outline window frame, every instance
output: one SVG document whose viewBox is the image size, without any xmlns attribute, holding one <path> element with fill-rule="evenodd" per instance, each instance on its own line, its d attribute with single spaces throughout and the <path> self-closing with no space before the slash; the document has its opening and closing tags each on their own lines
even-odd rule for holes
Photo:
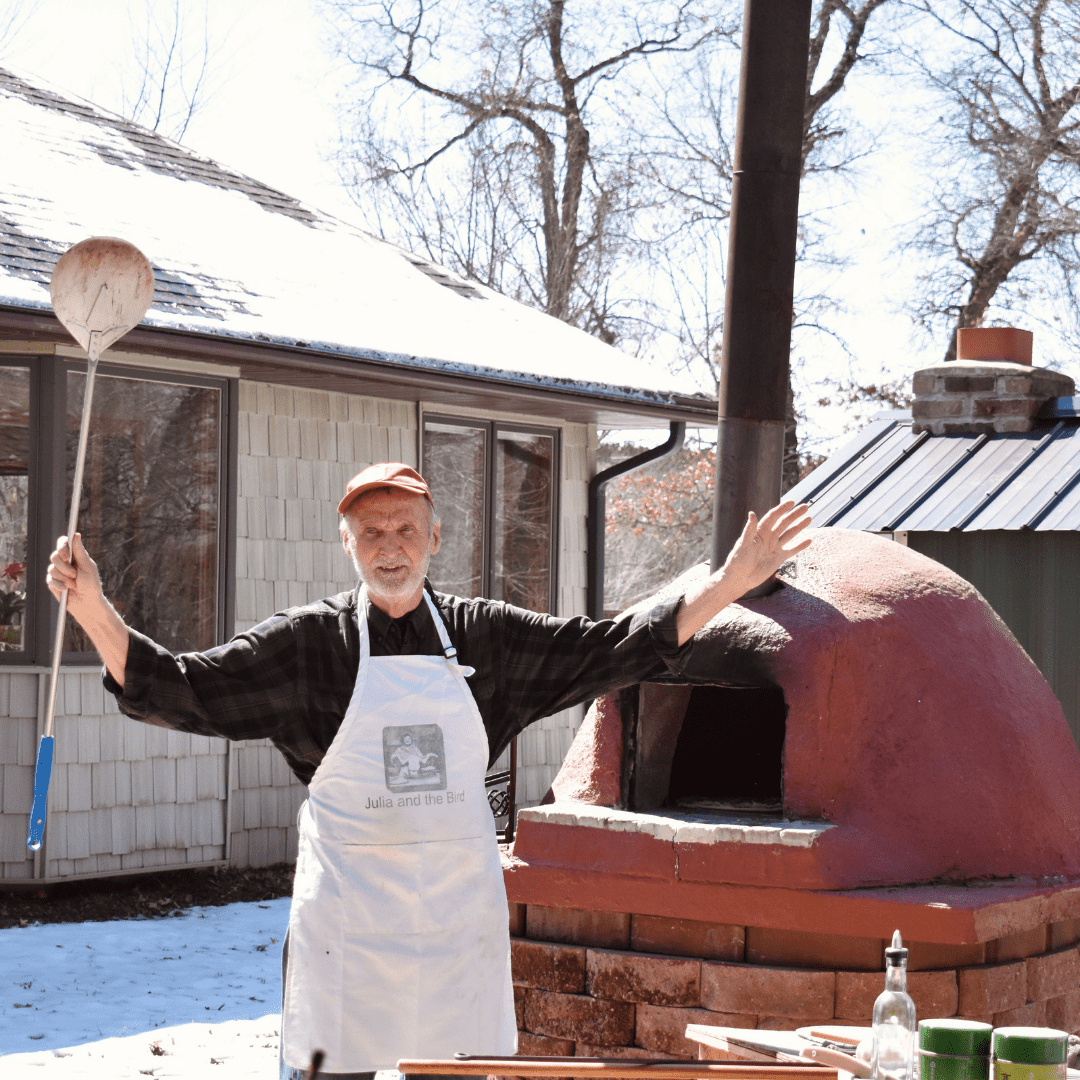
<svg viewBox="0 0 1080 1080">
<path fill-rule="evenodd" d="M 495 485 L 498 439 L 501 432 L 546 436 L 552 438 L 552 476 L 550 509 L 551 523 L 548 558 L 550 571 L 548 613 L 558 616 L 559 578 L 559 550 L 562 465 L 561 427 L 502 420 L 489 420 L 463 415 L 452 415 L 423 410 L 419 425 L 419 461 L 423 467 L 426 431 L 428 422 L 463 428 L 485 430 L 486 438 L 483 489 L 484 495 L 483 548 L 481 562 L 482 596 L 490 597 L 492 591 L 496 526 L 495 517 Z"/>
<path fill-rule="evenodd" d="M 26 604 L 24 618 L 24 649 L 0 652 L 0 668 L 16 666 L 44 667 L 50 663 L 59 609 L 45 585 L 46 568 L 56 538 L 67 529 L 66 459 L 67 379 L 70 372 L 86 374 L 86 361 L 57 354 L 0 350 L 0 366 L 28 369 L 30 382 Z M 101 361 L 97 374 L 140 381 L 199 386 L 220 391 L 220 425 L 218 451 L 218 518 L 215 645 L 231 638 L 235 621 L 236 517 L 235 497 L 237 492 L 239 379 L 235 377 L 171 372 L 166 358 L 159 367 Z M 98 665 L 97 652 L 63 651 L 61 663 L 70 666 Z"/>
<path fill-rule="evenodd" d="M 38 557 L 37 531 L 34 526 L 39 519 L 38 512 L 43 493 L 43 486 L 40 482 L 42 458 L 38 436 L 40 429 L 36 415 L 36 405 L 40 401 L 39 384 L 40 371 L 35 354 L 0 351 L 0 366 L 7 368 L 19 368 L 27 371 L 29 395 L 28 422 L 27 521 L 26 564 L 25 586 L 26 592 L 23 617 L 23 646 L 21 650 L 0 651 L 0 666 L 24 666 L 32 663 L 36 648 L 39 614 L 34 598 L 41 591 L 52 600 L 43 584 L 39 588 L 37 584 L 43 580 L 48 557 L 48 551 L 43 562 Z"/>
</svg>

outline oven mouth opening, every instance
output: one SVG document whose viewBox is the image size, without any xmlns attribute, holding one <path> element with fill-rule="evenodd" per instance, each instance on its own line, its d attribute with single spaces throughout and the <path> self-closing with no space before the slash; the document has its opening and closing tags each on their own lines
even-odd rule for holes
<svg viewBox="0 0 1080 1080">
<path fill-rule="evenodd" d="M 733 811 L 747 813 L 775 813 L 783 811 L 783 753 L 787 712 L 782 691 L 777 687 L 699 685 L 692 688 L 672 759 L 667 804 L 671 808 Z"/>
<path fill-rule="evenodd" d="M 787 708 L 782 690 L 776 686 L 645 683 L 629 690 L 624 719 L 629 770 L 629 782 L 624 788 L 624 807 L 637 811 L 672 809 L 688 811 L 783 816 L 783 761 Z"/>
</svg>

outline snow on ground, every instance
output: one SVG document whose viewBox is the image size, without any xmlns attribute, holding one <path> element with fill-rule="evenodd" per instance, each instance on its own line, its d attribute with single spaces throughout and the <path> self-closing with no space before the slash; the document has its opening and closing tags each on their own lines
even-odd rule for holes
<svg viewBox="0 0 1080 1080">
<path fill-rule="evenodd" d="M 288 919 L 289 899 L 194 909 L 169 918 L 41 925 L 0 930 L 0 1074 L 7 1080 L 33 1076 L 134 1078 L 198 1077 L 222 1063 L 222 1076 L 274 1078 L 277 1071 L 280 994 L 280 949 Z"/>
<path fill-rule="evenodd" d="M 148 1075 L 155 1079 L 201 1080 L 208 1071 L 210 1080 L 216 1075 L 215 1066 L 224 1066 L 219 1075 L 230 1080 L 273 1080 L 278 1076 L 278 1013 L 255 1020 L 235 1020 L 217 1024 L 185 1024 L 122 1038 L 112 1038 L 68 1048 L 15 1054 L 0 1057 L 0 1068 L 6 1080 L 22 1080 L 40 1076 L 44 1080 L 139 1080 Z"/>
</svg>

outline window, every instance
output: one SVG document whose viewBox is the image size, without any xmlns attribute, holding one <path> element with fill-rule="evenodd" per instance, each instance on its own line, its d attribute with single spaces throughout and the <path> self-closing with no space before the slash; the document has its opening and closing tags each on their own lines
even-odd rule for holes
<svg viewBox="0 0 1080 1080">
<path fill-rule="evenodd" d="M 423 426 L 422 471 L 431 488 L 441 520 L 442 546 L 431 562 L 430 576 L 437 589 L 466 597 L 485 596 L 541 612 L 555 611 L 556 569 L 556 503 L 558 467 L 558 431 L 492 422 L 463 420 L 428 415 Z"/>
<path fill-rule="evenodd" d="M 0 366 L 0 651 L 22 653 L 25 649 L 25 613 L 28 546 L 30 430 L 30 371 L 24 367 Z"/>
<path fill-rule="evenodd" d="M 558 431 L 485 421 L 425 415 L 422 431 L 421 470 L 430 487 L 441 522 L 441 546 L 429 565 L 429 575 L 436 589 L 466 597 L 483 596 L 542 612 L 556 611 L 556 534 L 559 463 Z M 486 784 L 497 831 L 507 843 L 513 838 L 517 761 L 516 740 L 489 769 Z"/>
<path fill-rule="evenodd" d="M 488 469 L 489 427 L 469 427 L 425 420 L 423 436 L 423 463 L 421 471 L 429 483 L 441 521 L 441 546 L 431 565 L 430 576 L 440 590 L 465 597 L 484 595 L 487 590 L 487 576 L 485 572 L 486 516 L 485 480 Z"/>
<path fill-rule="evenodd" d="M 78 528 L 101 570 L 105 589 L 124 617 L 170 650 L 207 649 L 224 639 L 229 620 L 224 570 L 227 542 L 225 488 L 229 402 L 236 400 L 227 380 L 191 378 L 102 364 L 96 380 Z M 85 383 L 85 365 L 46 355 L 29 359 L 0 357 L 0 663 L 49 663 L 56 606 L 44 585 L 46 559 L 56 537 L 66 529 Z M 65 638 L 65 660 L 90 663 L 97 656 L 82 631 L 68 619 Z"/>
<path fill-rule="evenodd" d="M 87 548 L 98 562 L 104 589 L 124 619 L 171 652 L 209 649 L 219 641 L 218 620 L 221 388 L 98 374 L 96 379 L 78 524 Z M 70 501 L 86 377 L 82 371 L 67 371 L 66 507 Z M 80 627 L 68 621 L 64 651 L 89 652 L 93 648 Z"/>
</svg>

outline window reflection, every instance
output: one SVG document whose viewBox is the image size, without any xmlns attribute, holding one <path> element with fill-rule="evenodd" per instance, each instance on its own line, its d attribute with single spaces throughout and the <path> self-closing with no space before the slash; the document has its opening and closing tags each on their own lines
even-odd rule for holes
<svg viewBox="0 0 1080 1080">
<path fill-rule="evenodd" d="M 492 422 L 430 418 L 425 418 L 422 471 L 431 488 L 442 521 L 441 548 L 431 561 L 430 578 L 438 589 L 466 597 L 485 596 L 545 613 L 552 609 L 555 463 L 556 442 L 554 433 L 517 431 Z"/>
<path fill-rule="evenodd" d="M 484 494 L 487 451 L 487 430 L 430 422 L 425 424 L 422 473 L 429 484 L 441 522 L 441 548 L 431 560 L 430 578 L 438 590 L 465 597 L 483 595 L 484 513 Z"/>
<path fill-rule="evenodd" d="M 0 366 L 0 651 L 22 651 L 25 647 L 25 621 L 28 505 L 29 413 L 29 370 L 22 368 Z"/>
<path fill-rule="evenodd" d="M 552 477 L 554 448 L 554 437 L 540 434 L 499 431 L 496 446 L 494 506 L 495 524 L 491 597 L 535 611 L 548 612 L 551 598 Z"/>
<path fill-rule="evenodd" d="M 98 560 L 105 592 L 128 623 L 171 651 L 204 650 L 216 644 L 221 403 L 219 389 L 98 375 L 95 386 L 78 527 L 89 552 Z M 70 371 L 67 382 L 67 505 L 70 500 L 85 380 L 85 374 Z M 64 648 L 74 651 L 90 651 L 93 647 L 80 629 L 69 619 Z"/>
</svg>

